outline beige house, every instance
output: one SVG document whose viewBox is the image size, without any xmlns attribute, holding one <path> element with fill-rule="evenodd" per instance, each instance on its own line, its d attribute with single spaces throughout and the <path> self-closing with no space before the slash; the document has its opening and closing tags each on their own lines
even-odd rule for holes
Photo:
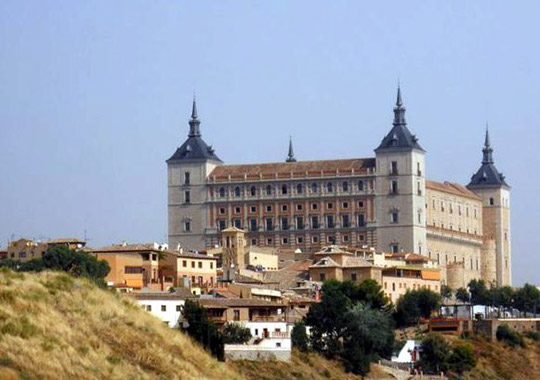
<svg viewBox="0 0 540 380">
<path fill-rule="evenodd" d="M 333 246 L 329 246 L 324 248 L 320 251 L 314 254 L 314 264 L 309 267 L 310 275 L 314 281 L 319 281 L 323 282 L 329 280 L 361 282 L 368 279 L 376 280 L 380 284 L 382 281 L 382 272 L 381 268 L 375 266 L 363 258 L 354 256 L 354 254 L 346 250 L 346 247 Z"/>
<path fill-rule="evenodd" d="M 29 239 L 22 238 L 8 243 L 7 251 L 5 258 L 21 261 L 27 261 L 36 258 L 41 258 L 45 253 L 49 247 L 58 246 L 62 246 L 74 251 L 84 249 L 86 242 L 80 240 L 75 238 L 68 238 L 54 239 L 46 241 L 36 241 Z"/>
<path fill-rule="evenodd" d="M 206 286 L 213 286 L 217 281 L 217 258 L 213 256 L 193 253 L 186 253 L 179 251 L 168 250 L 163 252 L 163 257 L 160 263 L 160 267 L 161 275 L 167 280 L 171 282 L 176 286 L 195 286 L 199 287 Z"/>
</svg>

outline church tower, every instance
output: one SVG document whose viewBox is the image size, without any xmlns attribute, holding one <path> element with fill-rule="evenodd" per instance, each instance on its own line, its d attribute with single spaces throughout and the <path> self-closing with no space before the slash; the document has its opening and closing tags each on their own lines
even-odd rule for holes
<svg viewBox="0 0 540 380">
<path fill-rule="evenodd" d="M 189 133 L 187 139 L 167 161 L 168 175 L 168 241 L 171 248 L 176 249 L 179 245 L 187 249 L 199 250 L 206 247 L 204 235 L 209 216 L 207 201 L 208 195 L 206 185 L 208 175 L 215 167 L 223 163 L 215 153 L 212 147 L 207 145 L 201 136 L 200 123 L 198 118 L 196 101 L 194 97 L 192 107 L 192 113 L 189 122 Z"/>
<path fill-rule="evenodd" d="M 488 260 L 495 263 L 495 270 L 492 268 L 486 268 L 488 272 L 494 272 L 496 284 L 499 286 L 511 285 L 511 251 L 510 228 L 510 186 L 506 183 L 504 175 L 498 171 L 494 164 L 493 155 L 493 150 L 490 144 L 489 132 L 486 127 L 485 143 L 484 143 L 482 164 L 478 171 L 473 175 L 467 188 L 474 192 L 482 198 L 483 202 L 483 226 L 484 246 L 488 246 L 492 240 L 495 242 L 495 260 Z M 486 278 L 487 283 L 491 281 L 491 278 Z M 481 259 L 488 261 L 486 257 Z M 488 252 L 488 249 L 482 250 Z"/>
<path fill-rule="evenodd" d="M 393 127 L 375 151 L 376 155 L 376 216 L 378 249 L 389 252 L 413 252 L 427 254 L 426 234 L 425 185 L 425 150 L 419 145 L 417 137 L 412 135 L 407 127 L 405 119 L 405 108 L 402 101 L 401 90 L 398 85 L 396 104 L 394 108 L 394 116 Z"/>
</svg>

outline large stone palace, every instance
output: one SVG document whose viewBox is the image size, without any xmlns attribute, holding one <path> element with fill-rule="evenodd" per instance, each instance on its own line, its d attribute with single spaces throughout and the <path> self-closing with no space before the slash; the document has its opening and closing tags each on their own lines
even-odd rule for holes
<svg viewBox="0 0 540 380">
<path fill-rule="evenodd" d="M 249 245 L 298 248 L 305 252 L 313 252 L 328 244 L 338 244 L 362 248 L 370 247 L 387 252 L 413 252 L 428 256 L 439 263 L 446 283 L 454 288 L 465 285 L 472 279 L 481 278 L 490 283 L 511 284 L 510 203 L 510 187 L 495 166 L 487 129 L 481 166 L 466 186 L 449 182 L 440 183 L 425 178 L 426 153 L 407 126 L 400 88 L 398 88 L 392 128 L 375 150 L 375 157 L 313 161 L 296 161 L 291 140 L 286 162 L 239 165 L 225 165 L 212 148 L 202 139 L 195 99 L 193 103 L 188 138 L 167 161 L 168 171 L 168 234 L 171 247 L 179 245 L 192 249 L 214 247 L 220 243 L 220 231 L 231 226 L 245 230 Z"/>
</svg>

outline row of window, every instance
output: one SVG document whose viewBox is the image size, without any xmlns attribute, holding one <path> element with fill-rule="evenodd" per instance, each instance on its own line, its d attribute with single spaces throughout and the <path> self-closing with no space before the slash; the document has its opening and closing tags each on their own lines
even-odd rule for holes
<svg viewBox="0 0 540 380">
<path fill-rule="evenodd" d="M 152 305 L 146 305 L 142 304 L 141 307 L 145 310 L 149 312 L 153 311 L 152 310 Z M 178 312 L 182 312 L 183 310 L 183 306 L 181 305 L 176 305 L 175 307 L 175 311 Z M 161 305 L 160 306 L 160 311 L 163 312 L 167 312 L 167 305 L 163 304 Z"/>
<path fill-rule="evenodd" d="M 453 203 L 441 201 L 440 200 L 439 209 L 441 212 L 445 212 L 448 209 L 449 214 L 453 214 L 455 209 Z M 463 209 L 464 209 L 466 218 L 467 217 L 471 216 L 470 215 L 469 207 L 463 207 L 462 209 L 461 205 L 457 205 L 457 214 L 461 217 L 463 213 Z M 433 210 L 437 210 L 437 201 L 433 198 L 431 204 Z M 473 216 L 476 220 L 477 216 L 477 209 L 473 207 Z M 428 208 L 428 204 L 426 202 L 426 208 Z M 448 203 L 448 207 L 446 207 L 446 203 Z"/>
<path fill-rule="evenodd" d="M 293 188 L 296 190 L 296 194 L 303 194 L 308 192 L 308 188 L 312 194 L 322 193 L 323 189 L 326 193 L 333 193 L 337 190 L 335 182 L 328 182 L 323 186 L 321 186 L 317 183 L 312 183 L 309 187 L 304 184 L 300 183 L 292 188 L 289 184 L 283 184 L 277 188 L 273 185 L 267 185 L 266 187 L 260 188 L 256 186 L 252 186 L 249 188 L 248 195 L 255 198 L 261 190 L 263 194 L 269 196 L 276 194 L 286 195 L 292 193 Z M 343 181 L 340 185 L 341 192 L 348 192 L 353 190 L 353 185 L 348 181 Z M 232 189 L 231 194 L 235 197 L 241 197 L 244 191 L 243 187 L 237 186 Z M 220 198 L 226 197 L 227 193 L 227 189 L 221 186 L 218 190 L 216 195 Z M 359 180 L 356 184 L 356 189 L 359 191 L 364 191 L 366 187 L 365 185 L 365 181 Z"/>
<path fill-rule="evenodd" d="M 279 241 L 280 244 L 286 245 L 290 243 L 303 244 L 306 242 L 304 236 L 298 236 L 294 239 L 291 240 L 288 236 L 284 237 L 281 237 Z M 325 241 L 330 244 L 335 244 L 339 243 L 338 239 L 334 235 L 330 235 L 326 237 Z M 313 243 L 318 243 L 322 241 L 317 234 L 307 238 L 307 241 Z M 275 240 L 271 237 L 267 237 L 264 243 L 268 246 L 274 246 Z M 341 242 L 346 243 L 351 242 L 351 237 L 348 235 L 341 235 Z M 358 242 L 364 242 L 366 239 L 365 235 L 361 234 L 357 236 Z M 260 245 L 259 240 L 256 238 L 251 238 L 251 245 Z"/>
<path fill-rule="evenodd" d="M 458 255 L 454 254 L 452 263 L 463 262 L 465 266 L 465 269 L 478 270 L 479 270 L 479 262 L 478 258 L 470 258 L 468 262 L 464 258 L 462 261 L 458 260 Z M 437 264 L 440 265 L 441 263 L 441 258 L 440 253 L 437 253 L 436 256 Z M 450 263 L 448 254 L 445 254 L 445 264 L 446 264 Z M 430 250 L 428 253 L 429 258 L 432 258 L 432 253 Z M 450 259 L 452 260 L 452 256 Z"/>
<path fill-rule="evenodd" d="M 275 205 L 269 204 L 264 206 L 264 210 L 267 212 L 273 212 Z M 310 204 L 310 210 L 318 210 L 321 203 L 315 202 Z M 349 209 L 351 205 L 349 201 L 341 202 L 341 209 Z M 234 206 L 233 210 L 235 214 L 241 214 L 243 209 L 242 206 Z M 295 205 L 295 211 L 304 211 L 304 204 L 299 203 Z M 334 202 L 326 202 L 325 205 L 327 210 L 334 209 Z M 282 204 L 280 208 L 281 211 L 286 212 L 290 209 L 288 204 Z M 217 210 L 219 215 L 224 215 L 227 211 L 225 207 L 221 207 Z M 251 214 L 257 212 L 257 206 L 250 206 L 249 210 Z M 364 208 L 365 206 L 364 200 L 357 203 L 358 208 Z"/>
<path fill-rule="evenodd" d="M 413 283 L 411 287 L 408 283 L 400 283 L 402 282 L 398 283 L 398 287 L 399 289 L 403 289 L 405 290 L 410 289 L 414 290 L 423 288 L 426 289 L 431 289 L 431 285 L 427 284 L 419 284 Z M 394 281 L 392 284 L 392 291 L 395 292 L 396 290 L 396 284 Z M 388 283 L 384 281 L 384 289 L 387 290 L 388 288 Z M 440 290 L 438 285 L 434 285 L 434 290 L 436 291 Z"/>
<path fill-rule="evenodd" d="M 326 215 L 324 219 L 325 223 L 324 226 L 319 216 L 313 215 L 307 220 L 302 216 L 297 216 L 293 218 L 285 217 L 276 218 L 270 217 L 264 218 L 262 222 L 262 226 L 260 226 L 257 218 L 252 218 L 248 220 L 248 230 L 254 232 L 259 231 L 260 227 L 267 231 L 272 231 L 278 228 L 282 230 L 288 230 L 294 228 L 298 230 L 328 228 L 338 228 L 335 215 Z M 354 227 L 350 215 L 346 214 L 339 215 L 340 228 L 349 228 Z M 356 214 L 356 227 L 366 227 L 366 219 L 365 214 Z M 242 219 L 232 219 L 232 226 L 243 230 Z M 217 228 L 220 230 L 227 228 L 227 220 L 222 219 L 217 221 Z"/>
<path fill-rule="evenodd" d="M 207 265 L 204 265 L 205 261 L 197 261 L 189 260 L 190 262 L 190 267 L 192 268 L 205 269 L 203 268 Z M 187 268 L 188 266 L 188 260 L 182 260 L 182 266 L 183 268 Z M 209 269 L 214 269 L 214 262 L 210 260 L 211 261 L 208 261 L 209 266 L 208 264 Z"/>
</svg>

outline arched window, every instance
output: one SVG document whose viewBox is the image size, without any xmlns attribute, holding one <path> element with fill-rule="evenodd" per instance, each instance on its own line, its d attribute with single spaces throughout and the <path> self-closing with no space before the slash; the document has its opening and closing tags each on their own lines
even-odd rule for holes
<svg viewBox="0 0 540 380">
<path fill-rule="evenodd" d="M 255 186 L 251 186 L 250 191 L 251 196 L 256 196 L 256 188 Z"/>
<path fill-rule="evenodd" d="M 297 184 L 296 191 L 297 189 L 297 194 L 302 194 L 303 190 L 303 188 L 302 184 Z"/>
<path fill-rule="evenodd" d="M 286 184 L 283 184 L 281 189 L 281 193 L 283 194 L 287 194 L 288 190 L 288 188 Z"/>
<path fill-rule="evenodd" d="M 326 186 L 327 190 L 328 193 L 332 193 L 333 191 L 333 186 L 332 182 L 328 182 Z"/>
<path fill-rule="evenodd" d="M 364 189 L 364 183 L 361 179 L 359 182 L 358 180 L 358 191 L 363 191 Z"/>
<path fill-rule="evenodd" d="M 317 183 L 314 183 L 311 185 L 311 189 L 312 193 L 316 193 L 318 192 L 318 188 Z"/>
<path fill-rule="evenodd" d="M 271 185 L 267 185 L 266 188 L 266 194 L 268 195 L 272 195 L 272 187 Z"/>
<path fill-rule="evenodd" d="M 342 191 L 344 192 L 348 192 L 349 190 L 349 185 L 347 181 L 344 181 L 342 184 Z"/>
<path fill-rule="evenodd" d="M 219 196 L 220 198 L 224 198 L 225 196 L 225 190 L 222 186 L 219 190 Z"/>
<path fill-rule="evenodd" d="M 239 197 L 241 196 L 241 192 L 240 187 L 235 187 L 234 191 L 235 197 Z"/>
</svg>

